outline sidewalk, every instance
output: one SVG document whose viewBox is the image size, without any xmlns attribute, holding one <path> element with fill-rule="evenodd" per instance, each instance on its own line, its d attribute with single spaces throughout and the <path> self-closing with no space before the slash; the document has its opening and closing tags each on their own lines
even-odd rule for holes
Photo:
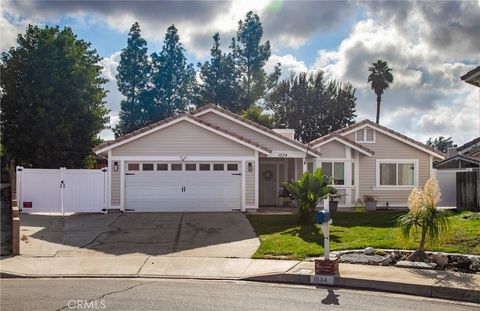
<svg viewBox="0 0 480 311">
<path fill-rule="evenodd" d="M 266 282 L 277 282 L 303 284 L 313 284 L 311 279 L 314 272 L 314 262 L 229 258 L 205 258 L 137 255 L 139 256 L 68 257 L 34 257 L 20 256 L 8 258 L 3 258 L 0 262 L 1 277 L 30 277 L 34 278 L 77 277 L 100 277 L 104 278 L 123 277 L 129 278 L 138 277 L 218 279 L 246 280 Z M 344 264 L 340 264 L 340 273 L 335 278 L 335 286 L 385 291 L 439 298 L 459 300 L 480 303 L 480 275 L 429 270 L 407 269 L 388 267 Z"/>
</svg>

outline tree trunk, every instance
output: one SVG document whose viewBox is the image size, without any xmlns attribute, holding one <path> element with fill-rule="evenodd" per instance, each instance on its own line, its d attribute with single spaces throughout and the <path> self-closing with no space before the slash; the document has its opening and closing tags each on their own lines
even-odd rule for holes
<svg viewBox="0 0 480 311">
<path fill-rule="evenodd" d="M 415 262 L 424 262 L 427 257 L 427 256 L 424 250 L 425 246 L 426 234 L 426 228 L 422 226 L 422 230 L 420 244 L 418 250 L 417 250 L 409 256 L 408 256 L 407 260 Z"/>
<path fill-rule="evenodd" d="M 424 226 L 422 229 L 420 244 L 419 247 L 419 251 L 424 251 L 425 245 L 426 233 L 426 229 Z"/>
<path fill-rule="evenodd" d="M 377 102 L 376 119 L 376 123 L 379 124 L 380 110 L 381 99 L 381 95 L 377 95 Z"/>
</svg>

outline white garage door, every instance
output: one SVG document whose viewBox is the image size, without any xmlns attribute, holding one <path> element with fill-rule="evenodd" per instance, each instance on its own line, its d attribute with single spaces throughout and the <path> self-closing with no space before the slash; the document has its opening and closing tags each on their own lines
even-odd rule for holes
<svg viewBox="0 0 480 311">
<path fill-rule="evenodd" d="M 148 211 L 155 212 L 169 212 L 188 211 L 192 212 L 213 211 L 228 211 L 241 208 L 241 185 L 240 162 L 227 162 L 167 163 L 137 163 L 127 163 L 127 170 L 125 178 L 125 209 L 144 212 Z"/>
</svg>

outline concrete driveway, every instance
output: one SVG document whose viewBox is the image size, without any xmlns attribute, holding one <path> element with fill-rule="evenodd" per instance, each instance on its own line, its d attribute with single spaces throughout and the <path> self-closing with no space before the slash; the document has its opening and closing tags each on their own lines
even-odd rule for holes
<svg viewBox="0 0 480 311">
<path fill-rule="evenodd" d="M 55 256 L 60 257 L 85 256 L 138 255 L 200 257 L 214 257 L 247 258 L 251 257 L 258 247 L 260 243 L 249 222 L 243 214 L 238 212 L 224 213 L 117 213 L 105 215 L 101 214 L 75 214 L 67 216 L 55 215 L 21 214 L 21 254 L 27 256 Z"/>
</svg>

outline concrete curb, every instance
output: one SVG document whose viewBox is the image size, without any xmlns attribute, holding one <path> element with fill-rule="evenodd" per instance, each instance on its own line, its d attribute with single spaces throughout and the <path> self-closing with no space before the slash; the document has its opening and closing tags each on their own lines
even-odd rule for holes
<svg viewBox="0 0 480 311">
<path fill-rule="evenodd" d="M 357 278 L 347 278 L 335 275 L 333 287 L 389 292 L 434 298 L 454 300 L 477 303 L 480 303 L 480 290 L 450 287 L 426 285 L 363 279 Z M 7 272 L 0 272 L 0 278 L 148 278 L 171 279 L 213 280 L 224 280 L 233 281 L 238 280 L 259 282 L 307 285 L 315 285 L 311 279 L 312 275 L 284 273 L 244 277 L 225 277 L 187 276 L 178 275 L 178 276 L 126 274 L 114 274 L 110 275 L 88 274 L 70 274 L 31 275 Z M 327 287 L 328 285 L 321 285 Z"/>
<path fill-rule="evenodd" d="M 480 303 L 480 287 L 478 290 L 461 288 L 415 284 L 374 280 L 351 278 L 346 278 L 335 275 L 334 284 L 330 287 L 339 287 L 346 288 L 389 292 L 434 298 L 454 300 L 477 303 Z M 315 285 L 311 280 L 312 275 L 283 273 L 285 274 L 279 274 L 267 275 L 243 278 L 243 280 L 259 282 L 280 283 L 307 285 Z M 328 285 L 320 285 L 323 287 Z"/>
</svg>

